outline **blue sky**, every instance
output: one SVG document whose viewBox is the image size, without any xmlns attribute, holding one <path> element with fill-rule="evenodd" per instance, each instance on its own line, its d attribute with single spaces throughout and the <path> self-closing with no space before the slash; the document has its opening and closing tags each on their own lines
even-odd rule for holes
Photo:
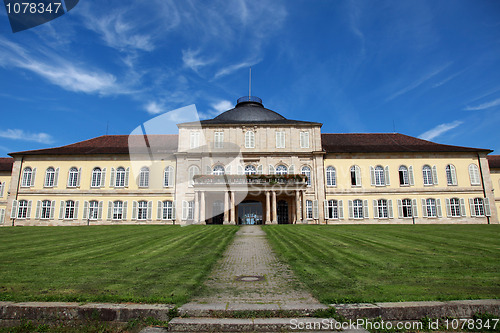
<svg viewBox="0 0 500 333">
<path fill-rule="evenodd" d="M 195 104 L 202 118 L 212 117 L 234 106 L 236 99 L 248 93 L 248 68 L 252 66 L 252 94 L 262 98 L 265 106 L 291 119 L 323 122 L 323 132 L 398 132 L 448 144 L 495 149 L 500 154 L 500 4 L 496 1 L 295 1 L 180 1 L 80 0 L 79 4 L 69 13 L 49 23 L 15 34 L 11 32 L 4 6 L 0 7 L 0 157 L 10 152 L 63 145 L 106 134 L 128 134 L 136 127 L 163 112 Z"/>
</svg>

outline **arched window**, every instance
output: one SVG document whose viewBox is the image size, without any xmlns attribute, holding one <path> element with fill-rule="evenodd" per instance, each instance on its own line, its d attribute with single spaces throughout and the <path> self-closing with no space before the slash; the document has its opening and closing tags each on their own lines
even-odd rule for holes
<svg viewBox="0 0 500 333">
<path fill-rule="evenodd" d="M 113 203 L 113 220 L 122 220 L 123 216 L 123 202 L 121 201 L 116 201 L 114 202 Z"/>
<path fill-rule="evenodd" d="M 42 201 L 41 215 L 41 219 L 50 219 L 51 215 L 51 209 L 54 209 L 54 207 L 51 207 L 51 201 L 47 200 L 43 200 L 45 201 Z"/>
<path fill-rule="evenodd" d="M 47 168 L 45 176 L 45 182 L 44 186 L 47 187 L 52 187 L 54 186 L 55 176 L 55 169 L 52 167 L 48 167 L 50 168 Z"/>
<path fill-rule="evenodd" d="M 171 201 L 163 201 L 162 219 L 165 220 L 172 220 L 173 218 L 173 202 Z"/>
<path fill-rule="evenodd" d="M 68 182 L 68 187 L 77 187 L 78 183 L 78 170 L 76 167 L 72 167 L 69 171 Z"/>
<path fill-rule="evenodd" d="M 361 172 L 359 166 L 355 165 L 353 167 L 352 165 L 350 169 L 351 177 L 351 185 L 354 186 L 361 186 Z"/>
<path fill-rule="evenodd" d="M 71 200 L 69 200 L 65 202 L 65 212 L 64 219 L 74 219 L 75 213 L 75 201 Z"/>
<path fill-rule="evenodd" d="M 142 188 L 149 187 L 149 168 L 147 167 L 142 167 L 140 171 L 139 178 L 139 187 L 144 187 Z"/>
<path fill-rule="evenodd" d="M 422 171 L 423 173 L 423 177 L 424 185 L 433 185 L 432 169 L 431 168 L 429 165 L 424 165 Z"/>
<path fill-rule="evenodd" d="M 286 175 L 288 172 L 288 170 L 286 166 L 284 165 L 280 165 L 276 167 L 275 172 L 276 175 Z"/>
<path fill-rule="evenodd" d="M 402 202 L 402 217 L 413 217 L 412 204 L 412 200 L 410 199 L 403 199 Z"/>
<path fill-rule="evenodd" d="M 457 185 L 457 181 L 455 165 L 449 164 L 446 166 L 446 172 L 447 184 L 450 185 Z"/>
<path fill-rule="evenodd" d="M 138 204 L 138 209 L 137 214 L 138 212 L 137 219 L 140 220 L 145 220 L 147 219 L 148 207 L 148 202 L 146 201 L 139 201 Z"/>
<path fill-rule="evenodd" d="M 255 166 L 251 165 L 247 165 L 246 167 L 245 165 L 245 174 L 248 175 L 254 175 L 256 174 L 256 170 Z"/>
<path fill-rule="evenodd" d="M 194 185 L 194 176 L 199 175 L 200 173 L 200 171 L 198 167 L 196 166 L 191 166 L 188 170 L 189 177 L 188 182 L 189 180 L 189 185 L 192 186 Z"/>
<path fill-rule="evenodd" d="M 101 185 L 102 174 L 102 170 L 98 167 L 95 167 L 92 171 L 91 187 L 100 187 Z"/>
<path fill-rule="evenodd" d="M 379 165 L 380 166 L 376 166 L 374 171 L 375 173 L 375 185 L 378 186 L 385 186 L 386 182 L 385 181 L 384 169 L 383 167 Z"/>
<path fill-rule="evenodd" d="M 173 167 L 169 166 L 167 166 L 164 170 L 164 187 L 171 187 L 173 184 Z"/>
<path fill-rule="evenodd" d="M 90 201 L 89 204 L 89 212 L 88 216 L 89 220 L 97 220 L 98 218 L 99 206 L 97 201 Z"/>
<path fill-rule="evenodd" d="M 306 176 L 307 178 L 307 185 L 310 186 L 311 186 L 311 171 L 310 167 L 306 166 L 303 166 L 301 170 L 302 175 Z"/>
<path fill-rule="evenodd" d="M 28 208 L 28 201 L 26 200 L 20 200 L 18 204 L 18 211 L 17 218 L 20 219 L 24 219 L 28 218 L 27 214 Z"/>
<path fill-rule="evenodd" d="M 408 169 L 406 166 L 402 165 L 399 168 L 399 177 L 400 185 L 409 185 L 409 178 Z"/>
<path fill-rule="evenodd" d="M 356 200 L 353 200 L 353 215 L 354 219 L 363 219 L 363 204 L 362 200 L 358 199 L 354 199 Z"/>
<path fill-rule="evenodd" d="M 217 165 L 215 166 L 214 167 L 212 173 L 213 175 L 217 175 L 218 176 L 223 175 L 225 174 L 225 170 L 223 166 L 221 165 Z"/>
<path fill-rule="evenodd" d="M 22 187 L 28 187 L 32 186 L 32 178 L 33 172 L 31 168 L 30 167 L 26 167 L 23 171 L 22 183 Z"/>
<path fill-rule="evenodd" d="M 125 168 L 122 167 L 118 167 L 116 170 L 116 174 L 115 187 L 124 187 L 125 185 L 125 175 L 126 173 Z"/>
<path fill-rule="evenodd" d="M 475 164 L 470 164 L 469 167 L 469 171 L 470 181 L 471 185 L 480 185 L 480 178 L 478 166 Z"/>
<path fill-rule="evenodd" d="M 336 186 L 336 171 L 334 167 L 330 166 L 329 165 L 326 169 L 326 178 L 327 186 Z"/>
<path fill-rule="evenodd" d="M 255 148 L 255 135 L 253 131 L 247 131 L 245 134 L 245 148 Z"/>
</svg>

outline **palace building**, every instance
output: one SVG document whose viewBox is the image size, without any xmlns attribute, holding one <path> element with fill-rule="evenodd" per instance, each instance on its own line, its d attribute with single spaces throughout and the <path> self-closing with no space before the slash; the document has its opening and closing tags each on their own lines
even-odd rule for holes
<svg viewBox="0 0 500 333">
<path fill-rule="evenodd" d="M 0 224 L 4 226 L 21 225 L 182 224 L 375 224 L 498 223 L 497 211 L 500 207 L 500 199 L 495 199 L 494 190 L 500 194 L 500 156 L 487 156 L 492 150 L 438 144 L 397 133 L 343 134 L 321 133 L 321 123 L 287 119 L 278 113 L 264 107 L 260 98 L 249 96 L 239 99 L 235 107 L 212 119 L 178 124 L 178 135 L 107 135 L 60 147 L 11 153 L 12 158 L 0 158 Z"/>
</svg>

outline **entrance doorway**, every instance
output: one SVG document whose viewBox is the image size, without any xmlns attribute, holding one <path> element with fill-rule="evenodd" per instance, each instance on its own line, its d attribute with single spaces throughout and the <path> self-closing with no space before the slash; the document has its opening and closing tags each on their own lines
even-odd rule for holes
<svg viewBox="0 0 500 333">
<path fill-rule="evenodd" d="M 249 225 L 262 224 L 262 203 L 257 201 L 248 200 L 243 202 L 238 205 L 238 224 Z"/>
<path fill-rule="evenodd" d="M 224 205 L 222 201 L 215 201 L 213 204 L 212 214 L 213 214 L 212 220 L 212 224 L 223 224 L 224 212 Z"/>
<path fill-rule="evenodd" d="M 288 218 L 288 203 L 284 200 L 279 200 L 277 204 L 277 212 L 278 224 L 287 224 L 289 223 Z"/>
</svg>

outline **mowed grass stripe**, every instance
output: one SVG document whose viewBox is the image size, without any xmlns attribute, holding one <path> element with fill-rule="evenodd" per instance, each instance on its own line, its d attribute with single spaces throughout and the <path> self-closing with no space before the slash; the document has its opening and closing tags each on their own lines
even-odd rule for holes
<svg viewBox="0 0 500 333">
<path fill-rule="evenodd" d="M 94 226 L 92 227 L 39 227 L 5 228 L 0 229 L 0 299 L 18 301 L 77 301 L 84 302 L 97 301 L 104 302 L 185 303 L 196 292 L 216 261 L 234 237 L 237 227 L 223 226 L 191 226 L 187 227 L 173 226 Z"/>
<path fill-rule="evenodd" d="M 280 225 L 263 227 L 274 249 L 282 259 L 289 263 L 296 274 L 319 300 L 325 303 L 436 300 L 470 299 L 481 298 L 500 298 L 500 225 L 375 225 L 357 226 L 339 225 L 334 226 L 304 225 Z"/>
</svg>

